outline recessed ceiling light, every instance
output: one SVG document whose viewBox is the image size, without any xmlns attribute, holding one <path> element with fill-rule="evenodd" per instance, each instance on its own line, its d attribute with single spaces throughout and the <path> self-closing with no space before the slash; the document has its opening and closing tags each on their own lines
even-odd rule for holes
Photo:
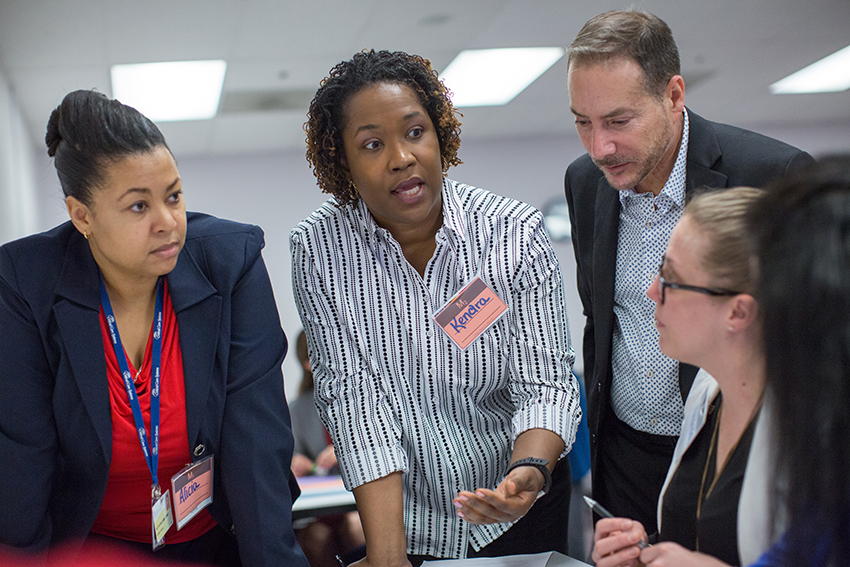
<svg viewBox="0 0 850 567">
<path fill-rule="evenodd" d="M 770 89 L 772 93 L 777 94 L 815 93 L 840 92 L 850 89 L 850 45 L 806 67 L 771 85 Z"/>
<path fill-rule="evenodd" d="M 560 47 L 543 47 L 541 48 L 508 48 L 473 50 L 462 51 L 449 65 L 441 75 L 445 85 L 453 92 L 452 101 L 455 107 L 486 106 L 504 105 L 508 103 L 548 69 L 564 55 L 564 49 Z"/>
<path fill-rule="evenodd" d="M 135 108 L 155 122 L 208 119 L 215 116 L 221 95 L 226 68 L 226 62 L 222 60 L 167 62 L 111 66 L 111 72 L 113 97 L 125 104 Z"/>
<path fill-rule="evenodd" d="M 451 15 L 444 13 L 438 13 L 423 17 L 418 22 L 419 25 L 426 26 L 438 26 L 442 25 L 451 20 Z"/>
</svg>

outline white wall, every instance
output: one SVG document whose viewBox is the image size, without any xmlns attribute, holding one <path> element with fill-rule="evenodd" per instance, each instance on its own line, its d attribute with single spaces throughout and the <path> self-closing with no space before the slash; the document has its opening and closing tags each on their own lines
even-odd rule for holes
<svg viewBox="0 0 850 567">
<path fill-rule="evenodd" d="M 303 152 L 199 158 L 178 158 L 188 208 L 226 218 L 260 225 L 266 233 L 265 260 L 272 280 L 284 329 L 292 343 L 301 327 L 292 297 L 288 237 L 290 229 L 324 201 L 326 196 L 318 189 Z M 563 176 L 566 165 L 584 152 L 578 140 L 565 123 L 563 137 L 506 140 L 497 142 L 469 142 L 462 145 L 460 155 L 465 164 L 448 171 L 451 178 L 487 189 L 495 193 L 519 199 L 541 208 L 549 199 L 563 200 Z M 816 154 L 839 150 L 850 151 L 850 124 L 830 128 L 814 127 L 808 130 L 760 130 L 764 133 L 796 143 Z M 565 282 L 565 295 L 574 348 L 578 353 L 576 369 L 581 370 L 580 343 L 584 323 L 575 283 L 575 264 L 571 246 L 568 242 L 555 244 Z M 41 182 L 42 231 L 66 219 L 56 174 L 45 157 L 38 161 L 37 179 Z M 300 377 L 300 369 L 293 351 L 284 363 L 288 397 L 296 391 Z M 795 140 L 810 141 L 811 146 Z"/>
<path fill-rule="evenodd" d="M 36 202 L 36 185 L 34 177 L 33 146 L 26 131 L 22 117 L 18 109 L 15 94 L 4 74 L 0 70 L 0 243 L 15 239 L 36 231 L 39 226 Z"/>
</svg>

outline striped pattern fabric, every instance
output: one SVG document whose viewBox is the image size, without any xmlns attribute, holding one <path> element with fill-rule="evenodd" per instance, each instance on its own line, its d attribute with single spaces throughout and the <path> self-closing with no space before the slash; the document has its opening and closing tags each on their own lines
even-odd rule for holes
<svg viewBox="0 0 850 567">
<path fill-rule="evenodd" d="M 290 237 L 294 295 L 308 339 L 317 407 L 334 441 L 344 484 L 350 489 L 397 471 L 403 471 L 405 518 L 409 553 L 447 557 L 465 557 L 468 545 L 478 550 L 506 531 L 510 524 L 471 525 L 456 516 L 451 500 L 459 491 L 498 485 L 509 463 L 513 438 L 530 428 L 545 428 L 560 435 L 569 451 L 580 417 L 578 385 L 571 372 L 573 360 L 560 271 L 540 213 L 528 205 L 448 180 L 443 180 L 443 225 L 436 235 L 436 250 L 422 278 L 403 256 L 400 245 L 374 221 L 362 200 L 340 208 L 332 198 L 293 230 Z M 433 322 L 434 313 L 477 274 L 507 303 L 509 310 L 463 352 Z"/>
</svg>

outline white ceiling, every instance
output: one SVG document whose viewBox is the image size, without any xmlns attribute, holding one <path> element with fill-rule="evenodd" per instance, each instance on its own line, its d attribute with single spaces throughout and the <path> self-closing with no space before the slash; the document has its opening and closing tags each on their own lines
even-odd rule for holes
<svg viewBox="0 0 850 567">
<path fill-rule="evenodd" d="M 427 57 L 441 71 L 459 51 L 469 48 L 567 45 L 587 19 L 602 11 L 626 5 L 581 0 L 0 0 L 0 66 L 12 85 L 34 140 L 41 142 L 49 113 L 69 90 L 92 87 L 110 95 L 109 69 L 112 64 L 180 60 L 225 59 L 228 64 L 222 108 L 270 98 L 296 101 L 292 110 L 221 111 L 213 120 L 160 124 L 176 155 L 206 155 L 289 150 L 304 148 L 305 103 L 331 67 L 363 48 L 402 50 Z M 814 95 L 770 95 L 768 85 L 806 65 L 850 44 L 850 0 L 645 0 L 636 5 L 656 13 L 671 26 L 680 49 L 688 105 L 709 118 L 751 128 L 812 126 L 850 122 L 850 92 Z M 568 112 L 563 59 L 505 107 L 464 109 L 463 140 L 559 135 L 573 130 Z"/>
</svg>

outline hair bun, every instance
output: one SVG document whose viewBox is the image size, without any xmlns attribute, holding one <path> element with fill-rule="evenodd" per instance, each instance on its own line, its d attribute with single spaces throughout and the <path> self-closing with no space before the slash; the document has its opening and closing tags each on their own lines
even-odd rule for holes
<svg viewBox="0 0 850 567">
<path fill-rule="evenodd" d="M 48 154 L 52 158 L 65 196 L 71 196 L 84 203 L 88 203 L 93 189 L 101 184 L 105 174 L 103 164 L 104 159 L 117 160 L 136 153 L 144 153 L 161 146 L 167 149 L 164 137 L 155 124 L 134 109 L 109 98 L 104 94 L 90 90 L 78 90 L 67 94 L 59 105 L 52 112 L 47 123 L 45 138 Z"/>
<path fill-rule="evenodd" d="M 50 157 L 54 157 L 60 143 L 63 139 L 59 124 L 61 112 L 60 111 L 61 107 L 58 107 L 53 110 L 48 121 L 45 140 L 48 150 L 48 154 Z"/>
</svg>

